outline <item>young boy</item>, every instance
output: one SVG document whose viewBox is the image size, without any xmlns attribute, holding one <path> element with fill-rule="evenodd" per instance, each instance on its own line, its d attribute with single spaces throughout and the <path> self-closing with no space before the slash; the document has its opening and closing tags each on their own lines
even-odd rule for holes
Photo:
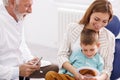
<svg viewBox="0 0 120 80">
<path fill-rule="evenodd" d="M 98 70 L 100 73 L 103 69 L 104 63 L 102 58 L 99 54 L 98 52 L 97 54 L 98 49 L 100 45 L 99 41 L 98 40 L 99 35 L 98 34 L 96 31 L 88 29 L 83 29 L 82 33 L 81 31 L 80 43 L 81 49 L 77 49 L 76 51 L 73 51 L 69 59 L 70 63 L 76 68 L 89 67 L 94 68 Z M 69 72 L 63 69 L 64 70 L 59 71 L 65 74 L 67 74 L 71 76 L 72 76 L 74 75 Z"/>
<path fill-rule="evenodd" d="M 94 68 L 98 70 L 100 73 L 103 69 L 103 65 L 104 65 L 102 57 L 97 52 L 100 45 L 99 41 L 98 40 L 98 36 L 99 38 L 98 32 L 95 31 L 90 29 L 83 29 L 81 33 L 80 42 L 81 49 L 77 49 L 75 52 L 74 50 L 70 56 L 69 61 L 73 66 L 74 67 L 75 67 L 77 71 L 78 68 L 85 67 L 89 67 Z M 75 80 L 73 74 L 68 71 L 64 69 L 61 69 L 60 71 L 60 75 L 59 73 L 51 72 L 50 71 L 49 74 L 46 75 L 46 80 L 62 80 L 60 79 L 67 80 Z M 83 79 L 85 78 L 84 76 L 80 74 Z M 54 74 L 57 76 L 53 76 L 52 74 Z M 51 75 L 52 76 L 48 75 L 51 74 Z"/>
</svg>

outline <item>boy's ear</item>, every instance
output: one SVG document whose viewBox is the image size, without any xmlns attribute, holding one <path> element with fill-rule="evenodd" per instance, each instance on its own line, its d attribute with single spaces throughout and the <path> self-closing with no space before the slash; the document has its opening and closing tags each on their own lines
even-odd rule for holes
<svg viewBox="0 0 120 80">
<path fill-rule="evenodd" d="M 98 49 L 100 46 L 100 42 L 98 42 L 97 45 Z"/>
</svg>

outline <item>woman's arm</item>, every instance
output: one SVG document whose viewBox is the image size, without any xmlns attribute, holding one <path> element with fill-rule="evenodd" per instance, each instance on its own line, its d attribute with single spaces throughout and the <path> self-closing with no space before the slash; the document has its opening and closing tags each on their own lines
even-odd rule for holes
<svg viewBox="0 0 120 80">
<path fill-rule="evenodd" d="M 100 35 L 100 40 L 101 44 L 100 49 L 100 55 L 103 57 L 104 61 L 104 70 L 102 72 L 107 74 L 106 80 L 107 79 L 108 80 L 110 78 L 111 72 L 113 68 L 112 66 L 113 66 L 114 53 L 115 49 L 115 38 L 113 34 L 109 31 L 108 30 L 104 30 Z M 104 76 L 105 78 L 105 75 Z"/>
<path fill-rule="evenodd" d="M 64 62 L 69 62 L 69 59 L 68 59 L 71 54 L 72 50 L 73 49 L 71 49 L 76 41 L 80 35 L 80 31 L 82 31 L 83 27 L 84 26 L 80 26 L 80 25 L 76 23 L 71 23 L 73 24 L 69 24 L 68 27 L 67 31 L 64 35 L 63 40 L 60 44 L 60 46 L 57 56 L 57 58 L 59 62 L 59 67 L 61 68 Z"/>
<path fill-rule="evenodd" d="M 83 28 L 79 25 L 75 23 L 74 25 L 74 23 L 69 25 L 68 24 L 68 29 L 66 34 L 64 34 L 64 37 L 60 47 L 57 55 L 57 60 L 58 58 L 60 69 L 62 67 L 69 71 L 70 72 L 76 77 L 78 76 L 78 78 L 80 74 L 78 74 L 76 70 L 69 62 L 69 58 L 71 54 L 72 50 L 71 48 L 74 47 L 72 45 L 74 44 L 80 35 L 80 32 Z"/>
<path fill-rule="evenodd" d="M 95 78 L 98 80 L 108 80 L 107 77 L 108 79 L 108 75 L 106 73 L 102 73 L 99 77 Z"/>
</svg>

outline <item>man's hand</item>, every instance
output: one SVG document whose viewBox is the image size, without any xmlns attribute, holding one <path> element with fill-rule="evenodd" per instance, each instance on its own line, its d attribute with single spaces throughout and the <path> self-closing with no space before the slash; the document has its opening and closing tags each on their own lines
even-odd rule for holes
<svg viewBox="0 0 120 80">
<path fill-rule="evenodd" d="M 39 65 L 40 68 L 40 62 L 42 61 L 39 61 L 43 58 L 39 59 L 38 57 L 35 57 L 35 58 L 29 61 L 28 62 L 32 65 Z"/>
<path fill-rule="evenodd" d="M 19 76 L 22 76 L 27 77 L 35 71 L 40 69 L 40 61 L 38 64 L 34 65 L 34 63 L 36 63 L 39 59 L 40 58 L 35 58 L 30 61 L 28 61 L 28 62 L 23 64 L 19 66 Z"/>
</svg>

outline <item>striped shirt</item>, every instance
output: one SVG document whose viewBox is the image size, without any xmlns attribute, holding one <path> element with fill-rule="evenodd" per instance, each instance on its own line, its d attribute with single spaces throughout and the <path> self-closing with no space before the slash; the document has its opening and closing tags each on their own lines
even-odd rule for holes
<svg viewBox="0 0 120 80">
<path fill-rule="evenodd" d="M 64 62 L 68 62 L 70 60 L 68 59 L 72 52 L 75 48 L 72 47 L 75 46 L 76 42 L 78 46 L 80 42 L 80 40 L 79 39 L 81 35 L 80 34 L 83 29 L 84 25 L 81 25 L 77 23 L 72 23 L 68 25 L 68 27 L 67 31 L 64 35 L 64 37 L 59 49 L 57 56 L 57 58 L 59 62 L 59 67 L 61 68 Z M 103 57 L 104 61 L 104 68 L 103 72 L 107 73 L 109 77 L 110 77 L 112 69 L 113 69 L 112 65 L 113 65 L 114 54 L 115 48 L 115 37 L 110 31 L 105 28 L 102 28 L 99 32 L 99 34 L 100 47 L 99 52 L 102 57 Z"/>
</svg>

